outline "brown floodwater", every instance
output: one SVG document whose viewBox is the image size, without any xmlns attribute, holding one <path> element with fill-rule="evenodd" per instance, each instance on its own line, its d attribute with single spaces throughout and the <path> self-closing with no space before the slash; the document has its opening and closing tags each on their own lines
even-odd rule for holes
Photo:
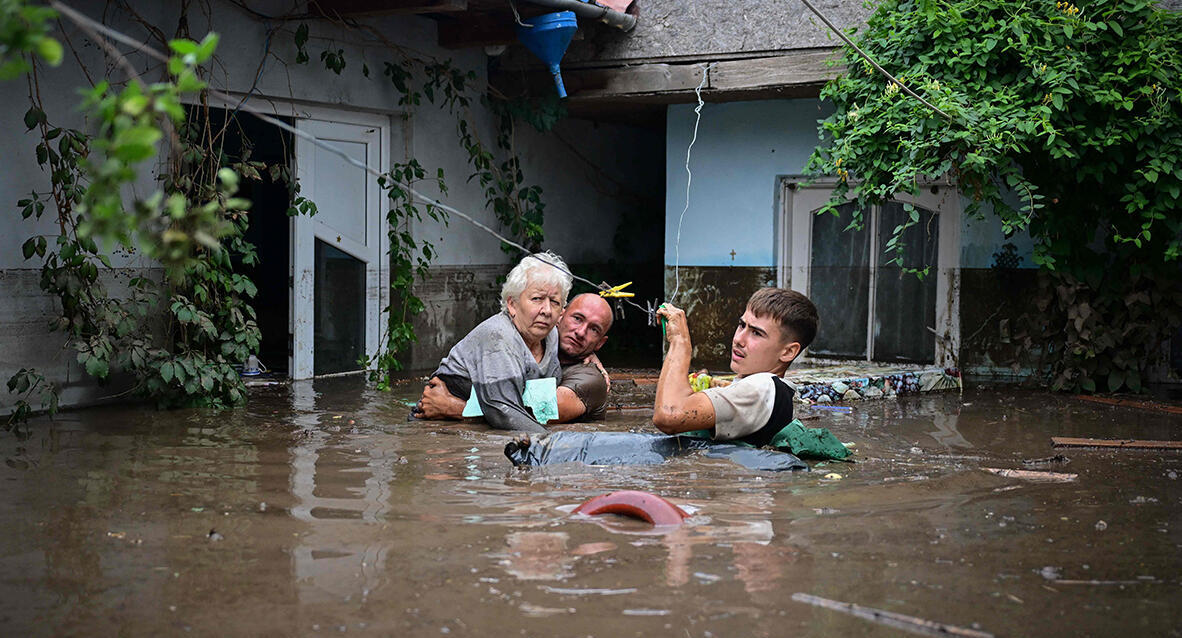
<svg viewBox="0 0 1182 638">
<path fill-rule="evenodd" d="M 800 408 L 808 426 L 824 426 L 855 446 L 857 463 L 830 463 L 806 473 L 764 474 L 724 461 L 691 456 L 645 467 L 556 466 L 515 470 L 502 453 L 510 435 L 474 425 L 406 422 L 414 383 L 381 394 L 357 380 L 340 379 L 254 389 L 248 407 L 230 411 L 157 411 L 145 406 L 90 408 L 35 421 L 29 438 L 0 435 L 0 624 L 5 635 L 317 635 L 360 634 L 434 636 L 789 636 L 898 635 L 896 627 L 807 603 L 801 593 L 1001 636 L 1178 635 L 1182 626 L 1182 452 L 1055 450 L 1050 436 L 1182 439 L 1182 418 L 1008 388 L 854 403 L 850 412 Z M 685 525 L 663 534 L 628 519 L 594 521 L 567 513 L 585 499 L 616 489 L 647 489 L 693 511 Z M 612 411 L 606 423 L 565 428 L 652 431 L 647 410 Z M 1078 474 L 1072 482 L 1039 482 L 990 474 L 984 466 Z M 1022 462 L 1059 453 L 1070 461 L 1026 467 Z"/>
</svg>

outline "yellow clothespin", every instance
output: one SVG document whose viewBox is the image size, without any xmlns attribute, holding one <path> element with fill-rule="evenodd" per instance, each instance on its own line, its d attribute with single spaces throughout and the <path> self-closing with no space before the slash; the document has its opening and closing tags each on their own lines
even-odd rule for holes
<svg viewBox="0 0 1182 638">
<path fill-rule="evenodd" d="M 623 284 L 599 291 L 599 295 L 603 297 L 632 297 L 636 294 L 632 292 L 623 292 L 622 289 L 632 284 L 632 282 L 628 282 Z"/>
</svg>

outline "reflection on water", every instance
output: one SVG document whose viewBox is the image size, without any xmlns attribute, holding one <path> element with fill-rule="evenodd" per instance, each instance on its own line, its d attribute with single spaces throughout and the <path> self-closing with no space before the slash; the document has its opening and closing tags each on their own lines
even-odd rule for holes
<svg viewBox="0 0 1182 638">
<path fill-rule="evenodd" d="M 1001 634 L 1069 635 L 1138 629 L 1147 634 L 1164 634 L 1182 624 L 1178 607 L 1182 456 L 1158 452 L 1068 452 L 1076 483 L 1034 483 L 987 474 L 980 467 L 1020 467 L 1023 459 L 1048 457 L 1050 435 L 1177 439 L 1176 423 L 1165 416 L 1084 404 L 1059 396 L 981 392 L 859 404 L 851 413 L 824 412 L 816 421 L 857 446 L 856 464 L 829 463 L 810 473 L 764 476 L 724 461 L 689 457 L 650 467 L 559 466 L 514 470 L 501 452 L 509 436 L 466 424 L 407 423 L 405 404 L 417 386 L 382 395 L 346 379 L 262 389 L 243 410 L 158 412 L 145 408 L 106 408 L 66 413 L 53 424 L 41 423 L 27 441 L 0 437 L 0 526 L 0 614 L 9 635 L 239 635 L 367 632 L 406 635 L 831 635 L 875 632 L 863 620 L 792 602 L 792 593 L 801 592 Z M 570 510 L 589 498 L 619 488 L 658 492 L 693 513 L 684 526 L 664 532 L 625 518 L 571 516 Z M 613 414 L 602 427 L 621 431 L 649 427 L 645 415 Z"/>
<path fill-rule="evenodd" d="M 936 429 L 928 433 L 936 442 L 945 447 L 949 448 L 962 449 L 975 447 L 964 438 L 957 429 L 958 414 L 938 414 L 932 416 L 932 423 Z"/>
<path fill-rule="evenodd" d="M 384 522 L 390 510 L 391 487 L 396 481 L 396 467 L 405 460 L 395 449 L 396 438 L 376 437 L 341 431 L 353 419 L 326 429 L 320 424 L 312 382 L 299 382 L 292 385 L 292 404 L 301 414 L 294 424 L 301 428 L 291 449 L 291 494 L 295 498 L 289 514 L 296 520 L 308 524 L 308 532 L 299 535 L 291 554 L 300 600 L 307 603 L 358 599 L 363 601 L 384 582 L 387 557 L 393 549 L 389 540 L 367 534 L 357 538 L 354 532 L 358 522 L 374 525 Z M 345 421 L 344 415 L 330 415 L 330 421 Z"/>
<path fill-rule="evenodd" d="M 561 580 L 574 574 L 571 569 L 576 557 L 566 550 L 570 535 L 562 532 L 513 532 L 506 536 L 507 550 L 500 563 L 510 575 L 522 580 Z"/>
</svg>

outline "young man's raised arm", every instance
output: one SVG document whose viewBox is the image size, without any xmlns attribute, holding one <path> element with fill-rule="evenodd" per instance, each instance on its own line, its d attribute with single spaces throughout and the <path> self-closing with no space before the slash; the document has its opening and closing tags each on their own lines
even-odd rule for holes
<svg viewBox="0 0 1182 638">
<path fill-rule="evenodd" d="M 704 393 L 694 393 L 689 383 L 688 375 L 692 351 L 687 322 L 684 311 L 666 303 L 656 312 L 666 320 L 666 334 L 669 346 L 661 371 L 657 386 L 653 422 L 658 429 L 667 434 L 674 434 L 703 429 L 713 429 L 715 425 L 715 410 L 710 400 Z"/>
</svg>

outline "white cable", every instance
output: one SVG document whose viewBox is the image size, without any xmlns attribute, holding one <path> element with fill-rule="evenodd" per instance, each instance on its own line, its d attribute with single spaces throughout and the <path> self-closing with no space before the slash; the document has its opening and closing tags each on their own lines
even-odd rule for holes
<svg viewBox="0 0 1182 638">
<path fill-rule="evenodd" d="M 286 131 L 326 151 L 338 156 L 348 163 L 375 177 L 385 177 L 388 183 L 396 184 L 421 201 L 438 207 L 461 218 L 505 243 L 522 251 L 527 256 L 541 261 L 598 290 L 604 290 L 603 284 L 597 284 L 539 256 L 520 244 L 510 240 L 474 218 L 457 209 L 442 202 L 438 199 L 424 195 L 413 188 L 409 183 L 397 182 L 381 172 L 354 158 L 334 145 L 328 143 L 307 132 L 267 115 L 250 104 L 242 103 L 239 108 L 254 115 L 263 121 Z M 138 51 L 162 61 L 167 61 L 168 57 L 144 43 L 138 42 L 121 33 L 94 20 L 57 0 L 51 0 L 49 5 L 76 23 L 88 26 L 117 41 L 135 47 Z M 228 103 L 236 102 L 234 97 L 208 87 L 209 94 Z M 617 298 L 647 313 L 646 308 L 629 299 Z"/>
<path fill-rule="evenodd" d="M 704 102 L 701 96 L 701 92 L 707 80 L 710 69 L 714 67 L 716 63 L 702 64 L 702 75 L 700 83 L 695 89 L 695 93 L 698 103 L 694 110 L 696 117 L 691 140 L 686 153 L 685 168 L 687 175 L 685 205 L 680 215 L 677 230 L 675 245 L 675 288 L 668 301 L 672 302 L 676 300 L 679 290 L 679 266 L 680 256 L 679 251 L 682 226 L 683 221 L 690 204 L 690 191 L 692 183 L 692 172 L 690 168 L 690 161 L 692 149 L 696 141 Z"/>
</svg>

